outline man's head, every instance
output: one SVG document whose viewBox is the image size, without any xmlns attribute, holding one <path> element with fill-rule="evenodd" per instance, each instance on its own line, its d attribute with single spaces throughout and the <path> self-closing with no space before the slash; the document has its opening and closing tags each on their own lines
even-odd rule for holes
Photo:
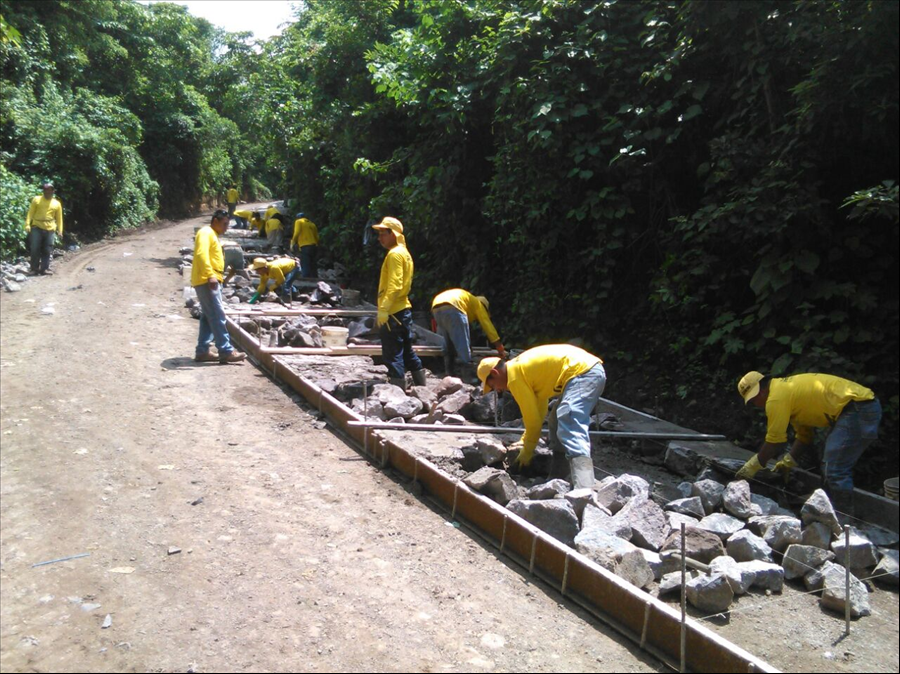
<svg viewBox="0 0 900 674">
<path fill-rule="evenodd" d="M 405 244 L 405 239 L 403 233 L 403 225 L 398 219 L 391 217 L 384 217 L 380 222 L 372 226 L 378 234 L 379 243 L 385 248 L 389 250 L 399 244 Z"/>
<path fill-rule="evenodd" d="M 760 372 L 752 371 L 744 375 L 738 383 L 738 392 L 744 400 L 745 404 L 750 403 L 758 407 L 764 407 L 769 394 L 769 378 Z"/>
<path fill-rule="evenodd" d="M 296 219 L 301 219 L 305 217 L 305 214 L 302 212 L 298 212 L 295 216 Z"/>
<path fill-rule="evenodd" d="M 49 181 L 43 183 L 42 188 L 43 196 L 48 199 L 53 197 L 55 190 L 54 185 Z"/>
<path fill-rule="evenodd" d="M 250 269 L 255 271 L 264 270 L 268 268 L 268 263 L 265 258 L 258 257 L 254 259 L 251 265 Z"/>
<path fill-rule="evenodd" d="M 491 390 L 502 392 L 508 390 L 508 379 L 507 364 L 499 358 L 495 357 L 489 357 L 481 360 L 477 369 L 477 375 L 483 384 L 483 388 L 482 393 L 485 394 Z"/>
<path fill-rule="evenodd" d="M 227 211 L 222 209 L 218 209 L 213 213 L 210 225 L 215 232 L 220 235 L 225 233 L 229 227 L 230 218 Z"/>
</svg>

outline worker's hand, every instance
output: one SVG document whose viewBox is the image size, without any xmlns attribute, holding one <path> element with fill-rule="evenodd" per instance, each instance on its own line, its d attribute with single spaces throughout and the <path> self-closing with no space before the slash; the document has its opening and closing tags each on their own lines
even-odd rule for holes
<svg viewBox="0 0 900 674">
<path fill-rule="evenodd" d="M 780 460 L 774 465 L 774 471 L 781 473 L 785 482 L 788 482 L 790 471 L 794 468 L 798 466 L 798 464 L 789 452 Z"/>
<path fill-rule="evenodd" d="M 217 277 L 213 276 L 209 278 L 208 283 L 209 287 L 213 290 L 217 290 L 219 285 L 219 282 Z"/>
<path fill-rule="evenodd" d="M 520 467 L 526 467 L 530 465 L 533 459 L 535 448 L 526 449 L 521 441 L 520 441 L 510 446 L 510 449 L 518 449 L 519 451 L 518 455 L 514 462 L 514 463 Z"/>
<path fill-rule="evenodd" d="M 743 465 L 742 469 L 738 470 L 735 476 L 738 479 L 751 480 L 763 467 L 758 458 L 758 454 L 754 454 L 752 458 Z"/>
<path fill-rule="evenodd" d="M 389 316 L 388 311 L 378 310 L 376 320 L 376 326 L 380 328 L 388 322 Z"/>
<path fill-rule="evenodd" d="M 251 297 L 249 301 L 247 302 L 250 304 L 254 304 L 258 302 L 260 297 L 260 293 L 259 292 L 255 292 Z"/>
<path fill-rule="evenodd" d="M 27 235 L 30 234 L 31 228 L 30 224 L 25 227 L 25 232 Z"/>
<path fill-rule="evenodd" d="M 495 347 L 500 357 L 504 360 L 508 359 L 508 353 L 504 347 L 503 343 L 497 342 Z"/>
</svg>

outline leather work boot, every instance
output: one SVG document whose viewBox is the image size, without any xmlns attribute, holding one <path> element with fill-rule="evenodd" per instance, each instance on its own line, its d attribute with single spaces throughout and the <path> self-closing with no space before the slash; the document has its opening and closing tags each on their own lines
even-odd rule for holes
<svg viewBox="0 0 900 674">
<path fill-rule="evenodd" d="M 572 490 L 589 488 L 593 488 L 595 480 L 592 458 L 588 456 L 578 456 L 569 460 L 572 477 Z"/>
<path fill-rule="evenodd" d="M 194 360 L 196 362 L 216 362 L 220 359 L 218 356 L 208 351 L 207 352 L 200 354 L 195 355 Z"/>
<path fill-rule="evenodd" d="M 414 385 L 419 386 L 425 386 L 427 382 L 426 379 L 426 374 L 424 369 L 420 369 L 412 372 L 412 378 Z"/>
<path fill-rule="evenodd" d="M 242 352 L 233 351 L 225 355 L 220 355 L 218 359 L 220 364 L 237 363 L 244 361 L 246 358 L 246 354 Z"/>
<path fill-rule="evenodd" d="M 389 383 L 396 386 L 400 387 L 405 393 L 406 390 L 406 381 L 405 377 L 395 378 L 390 376 Z"/>
</svg>

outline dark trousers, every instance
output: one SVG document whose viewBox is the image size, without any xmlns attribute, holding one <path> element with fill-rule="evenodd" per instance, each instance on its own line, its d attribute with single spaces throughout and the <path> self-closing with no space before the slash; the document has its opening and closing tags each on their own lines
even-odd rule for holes
<svg viewBox="0 0 900 674">
<path fill-rule="evenodd" d="M 30 265 L 32 273 L 44 272 L 49 270 L 53 246 L 55 239 L 55 231 L 42 229 L 36 226 L 32 226 L 30 233 Z"/>
<path fill-rule="evenodd" d="M 282 297 L 292 301 L 293 293 L 293 280 L 298 276 L 300 271 L 299 266 L 295 266 L 293 269 L 285 275 L 285 280 L 280 289 L 280 293 Z"/>
<path fill-rule="evenodd" d="M 300 263 L 302 270 L 302 276 L 305 278 L 315 278 L 318 276 L 317 267 L 317 245 L 307 245 L 300 248 Z"/>
<path fill-rule="evenodd" d="M 237 204 L 235 203 L 228 203 L 227 206 L 228 213 L 229 217 L 233 216 Z"/>
<path fill-rule="evenodd" d="M 388 317 L 387 323 L 380 328 L 380 336 L 382 344 L 382 356 L 390 378 L 403 378 L 406 371 L 414 372 L 423 368 L 422 363 L 413 350 L 412 339 L 412 313 L 410 309 L 404 309 Z"/>
</svg>

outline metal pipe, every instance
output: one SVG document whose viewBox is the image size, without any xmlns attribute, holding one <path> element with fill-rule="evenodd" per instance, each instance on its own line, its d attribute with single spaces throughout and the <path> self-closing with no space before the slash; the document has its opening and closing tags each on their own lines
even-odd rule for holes
<svg viewBox="0 0 900 674">
<path fill-rule="evenodd" d="M 851 618 L 850 583 L 850 527 L 844 524 L 845 544 L 845 632 L 845 636 L 849 635 L 851 630 L 850 622 Z"/>
<path fill-rule="evenodd" d="M 427 431 L 434 432 L 503 434 L 510 433 L 521 433 L 526 430 L 521 427 L 494 427 L 474 425 L 407 424 L 403 423 L 373 422 L 363 422 L 351 421 L 348 425 L 358 427 L 367 427 L 385 430 Z M 610 437 L 656 439 L 707 440 L 722 440 L 726 437 L 722 435 L 674 433 L 663 433 L 620 431 L 588 431 L 592 437 Z M 541 433 L 549 433 L 549 429 L 542 429 Z"/>
<path fill-rule="evenodd" d="M 680 645 L 680 672 L 686 672 L 686 562 L 687 558 L 685 549 L 686 547 L 686 526 L 683 521 L 680 526 L 681 552 L 681 602 Z"/>
</svg>

